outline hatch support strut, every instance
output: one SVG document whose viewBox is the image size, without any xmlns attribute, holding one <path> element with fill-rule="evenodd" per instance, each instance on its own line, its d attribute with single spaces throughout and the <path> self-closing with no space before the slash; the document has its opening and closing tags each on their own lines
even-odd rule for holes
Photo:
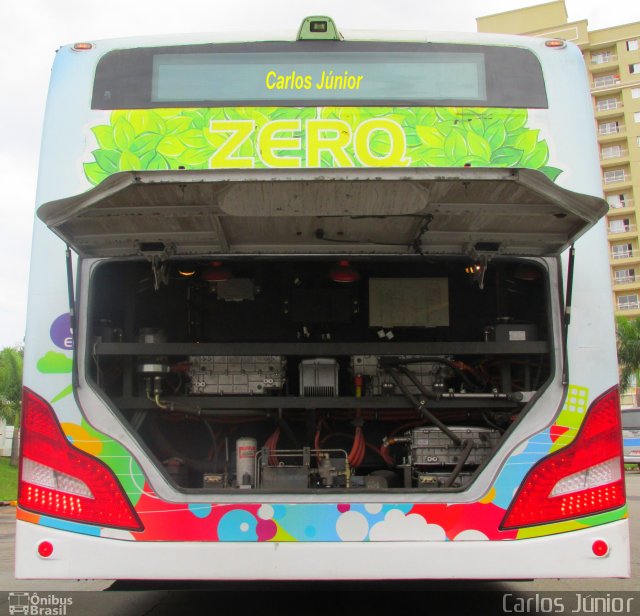
<svg viewBox="0 0 640 616">
<path fill-rule="evenodd" d="M 568 353 L 568 334 L 571 317 L 572 295 L 575 261 L 575 247 L 573 243 L 569 249 L 566 292 L 564 313 L 563 318 L 563 350 L 564 354 L 563 365 L 563 377 L 562 381 L 564 385 L 568 384 L 569 380 Z"/>
<path fill-rule="evenodd" d="M 70 325 L 73 348 L 75 348 L 75 332 L 76 328 L 75 319 L 75 301 L 74 292 L 73 269 L 72 256 L 70 246 L 67 244 L 65 253 L 66 263 L 67 283 L 68 299 L 69 309 Z"/>
</svg>

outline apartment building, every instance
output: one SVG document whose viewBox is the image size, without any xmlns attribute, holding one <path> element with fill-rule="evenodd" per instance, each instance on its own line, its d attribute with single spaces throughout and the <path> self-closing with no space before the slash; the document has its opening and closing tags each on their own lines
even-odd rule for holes
<svg viewBox="0 0 640 616">
<path fill-rule="evenodd" d="M 477 31 L 519 34 L 565 39 L 579 46 L 583 53 L 590 80 L 599 147 L 603 189 L 610 206 L 607 218 L 612 290 L 616 314 L 632 317 L 640 316 L 640 21 L 590 32 L 587 20 L 569 22 L 564 0 L 559 0 L 548 3 L 477 18 Z"/>
</svg>

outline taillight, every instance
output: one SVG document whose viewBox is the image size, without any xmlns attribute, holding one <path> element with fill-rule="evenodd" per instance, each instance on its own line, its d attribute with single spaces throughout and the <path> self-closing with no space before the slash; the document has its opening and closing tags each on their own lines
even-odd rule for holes
<svg viewBox="0 0 640 616">
<path fill-rule="evenodd" d="M 594 514 L 620 507 L 625 504 L 625 495 L 620 414 L 618 390 L 614 388 L 595 400 L 588 410 L 579 433 L 571 444 L 543 459 L 534 466 L 525 478 L 502 523 L 501 528 L 508 529 L 560 521 Z"/>
<path fill-rule="evenodd" d="M 19 481 L 18 502 L 20 507 L 38 513 L 74 521 L 132 530 L 142 530 L 142 525 L 116 477 L 104 463 L 73 446 L 63 432 L 51 407 L 42 399 L 31 391 L 25 388 L 23 394 L 20 477 Z"/>
</svg>

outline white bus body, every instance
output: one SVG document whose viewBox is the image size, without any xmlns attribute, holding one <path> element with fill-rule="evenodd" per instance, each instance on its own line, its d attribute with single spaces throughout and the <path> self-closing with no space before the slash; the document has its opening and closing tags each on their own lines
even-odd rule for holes
<svg viewBox="0 0 640 616">
<path fill-rule="evenodd" d="M 600 182 L 590 98 L 580 51 L 567 43 L 497 35 L 374 32 L 330 40 L 332 21 L 312 17 L 300 31 L 257 36 L 190 36 L 106 41 L 58 50 L 45 118 L 33 244 L 25 360 L 25 391 L 15 573 L 20 578 L 279 579 L 351 579 L 628 577 L 628 529 L 622 466 L 613 319 Z"/>
</svg>

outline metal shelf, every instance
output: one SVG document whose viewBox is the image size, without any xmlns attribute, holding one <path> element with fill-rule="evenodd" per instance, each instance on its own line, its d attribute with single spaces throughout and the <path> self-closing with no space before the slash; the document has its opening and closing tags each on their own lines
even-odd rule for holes
<svg viewBox="0 0 640 616">
<path fill-rule="evenodd" d="M 354 397 L 350 396 L 326 397 L 274 396 L 218 395 L 220 396 L 167 397 L 162 400 L 195 409 L 248 410 L 295 409 L 387 409 L 391 410 L 398 409 L 406 410 L 415 407 L 403 396 Z M 445 395 L 440 399 L 428 401 L 426 407 L 433 410 L 444 409 L 517 409 L 521 403 L 516 401 L 495 398 L 491 396 L 481 397 L 450 398 Z M 153 402 L 144 397 L 113 397 L 112 401 L 119 409 L 152 409 L 157 408 Z"/>
<path fill-rule="evenodd" d="M 155 355 L 178 356 L 206 356 L 211 355 L 234 356 L 266 355 L 301 356 L 380 355 L 496 355 L 541 355 L 549 352 L 549 344 L 545 341 L 491 342 L 473 342 L 308 342 L 210 343 L 95 343 L 93 351 L 95 356 L 144 356 Z"/>
</svg>

